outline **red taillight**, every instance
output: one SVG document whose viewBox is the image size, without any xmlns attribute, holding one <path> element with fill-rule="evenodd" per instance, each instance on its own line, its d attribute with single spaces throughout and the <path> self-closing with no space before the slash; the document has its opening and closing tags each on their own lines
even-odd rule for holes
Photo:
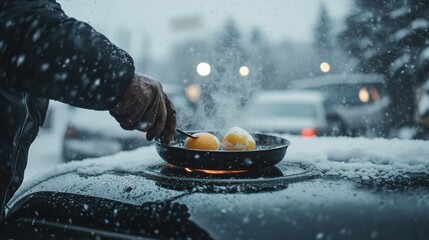
<svg viewBox="0 0 429 240">
<path fill-rule="evenodd" d="M 65 138 L 76 138 L 78 133 L 77 134 L 77 130 L 74 127 L 70 126 L 68 126 L 66 131 L 65 134 Z"/>
<path fill-rule="evenodd" d="M 304 138 L 309 138 L 313 137 L 317 135 L 317 130 L 312 128 L 305 128 L 301 130 L 301 136 Z"/>
</svg>

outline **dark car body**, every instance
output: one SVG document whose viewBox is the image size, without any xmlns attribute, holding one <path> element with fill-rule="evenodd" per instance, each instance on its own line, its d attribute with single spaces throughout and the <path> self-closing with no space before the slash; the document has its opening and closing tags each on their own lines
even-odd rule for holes
<svg viewBox="0 0 429 240">
<path fill-rule="evenodd" d="M 387 181 L 368 178 L 355 179 L 329 174 L 308 163 L 284 160 L 274 167 L 242 173 L 210 174 L 190 169 L 177 168 L 162 161 L 154 152 L 153 146 L 123 154 L 116 161 L 113 156 L 66 164 L 58 168 L 56 172 L 34 180 L 22 188 L 9 204 L 10 209 L 5 223 L 0 230 L 1 236 L 8 238 L 44 239 L 48 238 L 119 239 L 153 238 L 172 239 L 429 239 L 429 192 L 427 175 L 405 174 L 401 177 Z M 398 172 L 392 167 L 391 172 Z"/>
</svg>

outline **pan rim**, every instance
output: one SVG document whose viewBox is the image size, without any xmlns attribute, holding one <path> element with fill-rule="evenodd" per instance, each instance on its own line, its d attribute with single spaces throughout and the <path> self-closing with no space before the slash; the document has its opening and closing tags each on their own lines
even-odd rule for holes
<svg viewBox="0 0 429 240">
<path fill-rule="evenodd" d="M 175 149 L 180 150 L 184 150 L 192 152 L 217 153 L 221 152 L 228 153 L 238 153 L 243 152 L 241 153 L 261 152 L 270 151 L 288 147 L 292 144 L 291 143 L 288 139 L 273 135 L 269 134 L 261 133 L 251 133 L 249 134 L 253 136 L 252 137 L 256 135 L 262 135 L 266 137 L 269 137 L 278 138 L 287 143 L 271 148 L 265 149 L 240 150 L 225 150 L 221 149 L 217 150 L 210 150 L 188 149 L 183 147 L 163 145 L 159 139 L 157 138 L 154 139 L 155 144 L 159 145 L 165 148 Z M 190 134 L 200 132 L 206 132 L 210 133 L 217 132 L 221 132 L 219 131 L 211 131 L 213 130 L 206 131 L 208 130 L 197 131 L 191 130 L 193 131 L 188 131 Z"/>
</svg>

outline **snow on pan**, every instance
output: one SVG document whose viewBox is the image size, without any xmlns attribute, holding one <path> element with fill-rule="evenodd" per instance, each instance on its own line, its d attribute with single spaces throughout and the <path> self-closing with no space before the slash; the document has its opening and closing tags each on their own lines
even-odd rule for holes
<svg viewBox="0 0 429 240">
<path fill-rule="evenodd" d="M 299 162 L 303 162 L 314 165 L 318 169 L 325 175 L 331 175 L 349 178 L 354 178 L 359 180 L 380 182 L 406 180 L 418 176 L 429 177 L 429 142 L 417 140 L 381 139 L 349 138 L 345 137 L 335 138 L 324 137 L 311 139 L 305 139 L 294 137 L 290 137 L 292 144 L 289 148 L 286 158 L 288 161 Z"/>
</svg>

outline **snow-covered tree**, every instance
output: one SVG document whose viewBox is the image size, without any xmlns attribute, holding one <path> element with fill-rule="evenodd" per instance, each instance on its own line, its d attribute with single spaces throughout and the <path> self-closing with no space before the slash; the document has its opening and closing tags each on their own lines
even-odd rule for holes
<svg viewBox="0 0 429 240">
<path fill-rule="evenodd" d="M 270 51 L 270 47 L 266 41 L 262 33 L 259 29 L 253 29 L 250 40 L 251 46 L 251 51 L 252 66 L 251 68 L 256 76 L 255 76 L 257 80 L 260 84 L 262 88 L 267 89 L 273 88 L 273 86 L 277 81 L 276 77 L 277 77 L 274 61 L 272 58 L 272 55 Z"/>
<path fill-rule="evenodd" d="M 331 62 L 331 56 L 333 52 L 332 26 L 332 22 L 324 4 L 321 4 L 320 7 L 319 14 L 314 31 L 314 46 L 319 55 L 321 61 L 326 61 Z"/>
<path fill-rule="evenodd" d="M 429 2 L 418 0 L 387 0 L 383 1 L 355 1 L 354 10 L 346 21 L 346 28 L 339 36 L 340 41 L 347 53 L 357 61 L 356 71 L 367 73 L 383 73 L 388 79 L 387 88 L 392 101 L 391 116 L 392 126 L 400 126 L 412 123 L 415 109 L 414 102 L 414 91 L 429 75 Z"/>
<path fill-rule="evenodd" d="M 244 64 L 248 57 L 243 47 L 241 40 L 241 35 L 238 28 L 233 20 L 228 20 L 223 29 L 216 40 L 213 54 L 212 54 L 214 62 L 213 63 L 215 67 L 212 76 L 215 78 L 226 75 L 232 80 L 239 78 L 238 69 Z"/>
</svg>

